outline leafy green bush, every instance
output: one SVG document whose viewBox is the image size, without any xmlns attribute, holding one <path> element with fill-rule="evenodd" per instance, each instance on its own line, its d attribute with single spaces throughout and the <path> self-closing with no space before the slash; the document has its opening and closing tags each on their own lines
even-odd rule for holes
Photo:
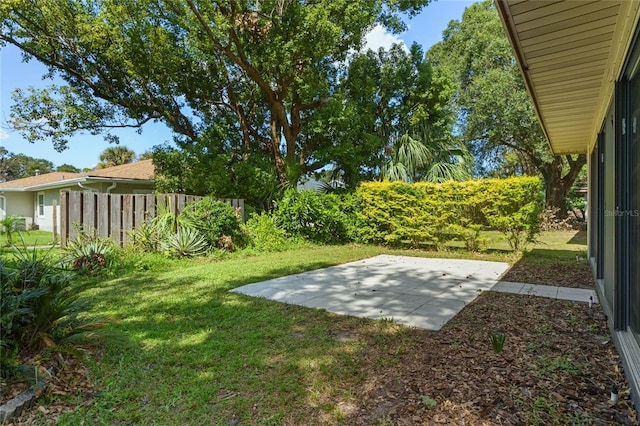
<svg viewBox="0 0 640 426">
<path fill-rule="evenodd" d="M 539 197 L 541 184 L 539 178 L 527 177 L 505 179 L 490 179 L 461 182 L 430 183 L 424 182 L 413 184 L 398 182 L 369 182 L 361 184 L 356 193 L 356 240 L 367 243 L 418 246 L 428 245 L 438 247 L 449 241 L 462 239 L 469 250 L 479 250 L 483 243 L 479 232 L 486 227 L 496 229 L 505 234 L 513 249 L 520 250 L 527 242 L 532 242 L 539 231 L 541 201 Z"/>
<path fill-rule="evenodd" d="M 19 351 L 77 345 L 100 335 L 93 332 L 104 323 L 87 320 L 79 315 L 88 309 L 80 300 L 80 293 L 85 290 L 89 282 L 81 284 L 74 281 L 74 275 L 71 271 L 64 269 L 58 261 L 52 259 L 50 251 L 43 255 L 36 250 L 16 250 L 14 257 L 11 261 L 0 262 L 0 347 L 2 353 L 0 364 L 3 372 L 8 371 L 15 365 Z"/>
<path fill-rule="evenodd" d="M 272 216 L 263 212 L 264 213 L 251 215 L 245 224 L 241 225 L 241 228 L 246 237 L 248 245 L 255 250 L 263 252 L 275 252 L 285 250 L 296 244 L 296 240 L 287 237 L 285 231 L 277 226 Z"/>
<path fill-rule="evenodd" d="M 500 180 L 494 179 L 490 180 L 494 185 L 483 184 L 485 202 L 481 208 L 488 225 L 504 234 L 511 248 L 515 250 L 521 250 L 526 244 L 534 242 L 540 231 L 542 206 L 542 201 L 540 197 L 541 182 L 538 178 L 528 177 Z"/>
<path fill-rule="evenodd" d="M 233 207 L 229 204 L 217 201 L 210 197 L 188 204 L 180 214 L 179 219 L 181 223 L 200 232 L 200 233 L 211 247 L 217 247 L 222 236 L 227 236 L 235 240 L 241 235 L 239 219 L 237 213 Z"/>
<path fill-rule="evenodd" d="M 273 219 L 277 227 L 284 230 L 288 236 L 299 236 L 318 243 L 341 243 L 349 240 L 350 219 L 343 210 L 344 204 L 342 198 L 338 195 L 306 190 L 298 192 L 294 189 L 289 189 L 278 203 L 277 207 L 273 214 Z"/>
</svg>

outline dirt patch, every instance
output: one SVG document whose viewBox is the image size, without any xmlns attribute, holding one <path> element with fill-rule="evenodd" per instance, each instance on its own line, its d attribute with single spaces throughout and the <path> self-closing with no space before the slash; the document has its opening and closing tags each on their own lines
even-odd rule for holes
<svg viewBox="0 0 640 426">
<path fill-rule="evenodd" d="M 85 365 L 76 357 L 65 353 L 54 353 L 46 357 L 38 356 L 22 359 L 22 364 L 32 366 L 42 373 L 41 377 L 46 380 L 47 386 L 44 396 L 36 401 L 34 406 L 18 418 L 10 421 L 7 425 L 28 425 L 55 424 L 61 415 L 73 411 L 80 404 L 91 405 L 97 395 L 94 385 L 88 376 L 88 371 Z M 3 398 L 4 402 L 28 386 L 26 382 L 14 383 L 10 390 L 11 394 L 7 393 Z"/>
</svg>

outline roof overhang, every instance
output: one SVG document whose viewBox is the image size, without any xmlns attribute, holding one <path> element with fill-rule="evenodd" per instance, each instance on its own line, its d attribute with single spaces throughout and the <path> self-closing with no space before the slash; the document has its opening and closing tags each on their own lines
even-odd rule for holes
<svg viewBox="0 0 640 426">
<path fill-rule="evenodd" d="M 78 178 L 74 178 L 68 179 L 26 187 L 7 188 L 0 187 L 0 192 L 27 192 L 40 191 L 61 188 L 65 188 L 71 186 L 78 186 L 78 184 L 85 185 L 95 183 L 115 183 L 149 185 L 154 185 L 154 180 L 115 178 L 85 177 L 80 177 Z"/>
<path fill-rule="evenodd" d="M 584 0 L 494 0 L 543 129 L 552 150 L 555 155 L 586 153 L 594 143 L 613 96 L 615 82 L 620 74 L 639 17 L 640 2 L 627 0 L 588 1 Z"/>
</svg>

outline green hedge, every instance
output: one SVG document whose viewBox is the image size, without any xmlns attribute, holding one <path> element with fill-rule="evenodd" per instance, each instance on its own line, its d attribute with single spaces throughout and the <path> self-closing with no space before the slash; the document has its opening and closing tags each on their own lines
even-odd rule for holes
<svg viewBox="0 0 640 426">
<path fill-rule="evenodd" d="M 505 234 L 512 248 L 518 250 L 525 244 L 534 240 L 539 231 L 541 207 L 541 180 L 535 177 L 515 177 L 507 179 L 487 179 L 462 182 L 429 183 L 423 182 L 412 184 L 400 182 L 370 182 L 361 184 L 356 193 L 356 209 L 357 221 L 354 231 L 357 240 L 368 243 L 417 246 L 428 245 L 438 246 L 452 240 L 464 240 L 468 247 L 475 247 L 479 236 L 478 230 L 485 228 L 495 229 Z"/>
</svg>

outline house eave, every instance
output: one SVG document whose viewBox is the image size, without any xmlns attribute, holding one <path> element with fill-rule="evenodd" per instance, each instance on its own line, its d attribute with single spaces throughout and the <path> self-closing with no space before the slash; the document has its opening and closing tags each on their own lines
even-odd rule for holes
<svg viewBox="0 0 640 426">
<path fill-rule="evenodd" d="M 553 153 L 557 155 L 587 153 L 593 145 L 612 98 L 616 79 L 620 74 L 640 13 L 640 1 L 610 0 L 603 2 L 587 2 L 552 0 L 494 0 L 536 112 Z"/>
<path fill-rule="evenodd" d="M 28 192 L 48 190 L 52 189 L 69 187 L 70 186 L 77 186 L 78 184 L 89 185 L 93 183 L 108 183 L 131 184 L 154 185 L 154 180 L 115 178 L 85 177 L 75 178 L 42 184 L 19 188 L 0 187 L 0 192 Z"/>
</svg>

